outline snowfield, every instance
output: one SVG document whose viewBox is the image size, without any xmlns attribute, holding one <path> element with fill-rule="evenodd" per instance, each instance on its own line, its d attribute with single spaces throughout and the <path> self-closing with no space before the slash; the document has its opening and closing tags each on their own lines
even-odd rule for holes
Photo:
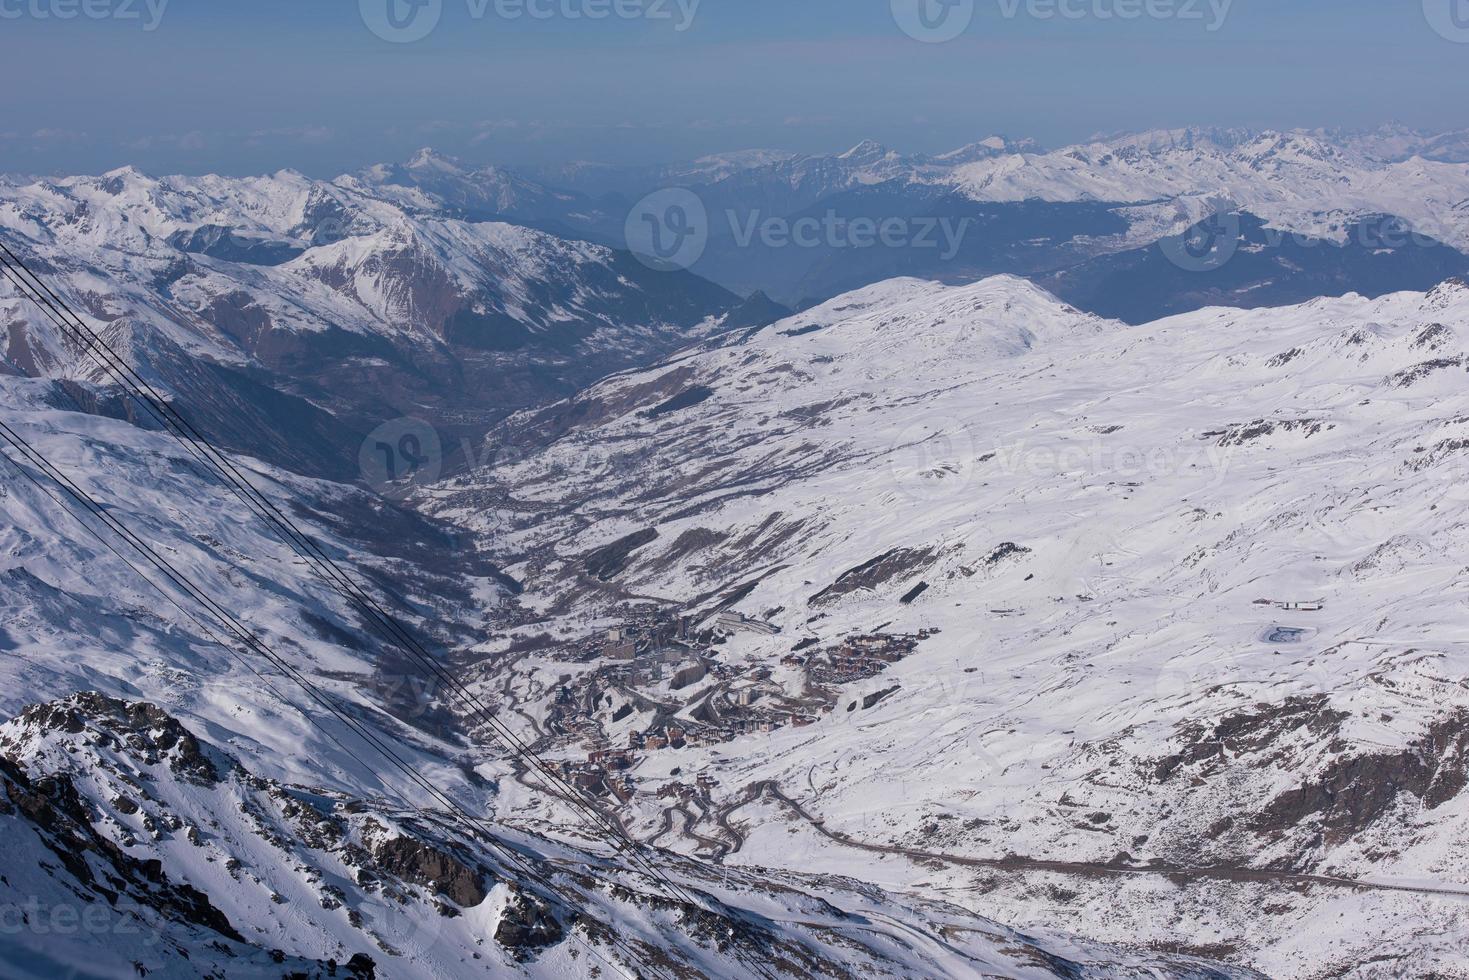
<svg viewBox="0 0 1469 980">
<path fill-rule="evenodd" d="M 0 459 L 0 721 L 0 974 L 26 976 L 612 976 L 652 964 L 680 977 L 777 976 L 1327 978 L 1467 976 L 1469 781 L 1469 283 L 1257 310 L 1213 307 L 1133 326 L 1074 308 L 1028 280 L 1004 274 L 958 285 L 905 277 L 876 282 L 795 314 L 577 236 L 607 222 L 591 197 L 425 153 L 338 179 L 149 177 L 128 168 L 97 177 L 0 179 L 0 233 L 116 351 L 234 457 L 253 481 L 557 773 L 638 839 L 685 896 L 636 868 L 462 703 L 391 647 L 7 282 L 0 282 L 0 418 L 485 826 L 417 809 L 428 802 L 278 673 L 219 645 L 186 600 L 125 564 L 31 467 Z M 1447 243 L 1469 249 L 1469 164 L 1462 134 L 1158 131 L 1050 151 L 996 137 L 944 156 L 908 157 L 866 142 L 837 157 L 729 153 L 659 175 L 703 188 L 709 203 L 783 201 L 794 212 L 821 199 L 1094 202 L 1111 237 L 1053 243 L 1076 258 L 1155 244 L 1226 203 L 1281 229 L 1335 240 L 1367 215 L 1395 214 Z M 373 431 L 403 416 L 464 458 L 433 460 L 451 478 L 369 492 Z M 1281 248 L 1264 273 L 1240 260 L 1231 297 L 1274 286 L 1296 254 Z M 59 944 L 50 926 L 84 908 L 104 910 L 85 943 Z M 1138 255 L 1086 272 L 1115 293 Z M 1369 266 L 1296 269 L 1307 289 Z M 1171 264 L 1182 305 L 1209 281 Z M 583 168 L 586 195 L 630 176 Z"/>
<path fill-rule="evenodd" d="M 1066 920 L 1090 935 L 1201 950 L 1288 977 L 1410 975 L 1465 969 L 1456 928 L 1469 888 L 1455 845 L 1469 831 L 1466 577 L 1469 290 L 1463 283 L 1370 301 L 1352 295 L 1279 310 L 1205 310 L 1134 328 L 1075 312 L 1023 280 L 1002 277 L 959 288 L 906 279 L 872 286 L 768 327 L 599 384 L 569 402 L 512 418 L 489 441 L 490 467 L 424 494 L 426 509 L 477 531 L 527 589 L 518 602 L 545 617 L 520 632 L 543 640 L 485 646 L 487 683 L 517 696 L 527 729 L 575 761 L 604 739 L 617 748 L 649 725 L 733 731 L 711 743 L 636 752 L 637 795 L 622 809 L 638 828 L 733 863 L 831 869 L 920 894 L 941 893 L 1031 929 Z M 709 677 L 681 687 L 586 659 L 587 649 L 650 603 L 714 626 L 721 608 L 779 628 L 778 635 L 733 627 L 708 650 Z M 872 634 L 923 637 L 912 651 L 866 679 L 839 676 L 824 650 Z M 557 674 L 596 715 L 598 734 L 556 730 L 551 702 Z M 733 692 L 747 686 L 778 709 L 773 730 L 739 734 Z M 706 776 L 692 808 L 657 792 Z"/>
<path fill-rule="evenodd" d="M 1173 217 L 1173 234 L 1216 210 L 1246 209 L 1286 232 L 1339 241 L 1355 217 L 1389 213 L 1409 221 L 1417 232 L 1462 249 L 1469 245 L 1469 221 L 1464 206 L 1469 197 L 1469 165 L 1459 153 L 1435 160 L 1417 154 L 1432 151 L 1426 144 L 1406 143 L 1399 148 L 1406 156 L 1385 151 L 1381 141 L 1344 139 L 1308 132 L 1225 132 L 1182 130 L 1149 132 L 1039 153 L 1007 154 L 959 166 L 941 179 L 975 201 L 1093 201 L 1144 206 L 1131 217 L 1134 241 L 1156 241 L 1154 223 Z"/>
<path fill-rule="evenodd" d="M 0 961 L 7 976 L 311 977 L 572 976 L 933 976 L 1246 978 L 1193 958 L 1099 945 L 1057 933 L 1034 939 L 938 899 L 895 898 L 845 875 L 720 868 L 661 853 L 654 865 L 677 882 L 677 895 L 574 823 L 539 825 L 488 771 L 511 772 L 500 747 L 456 732 L 434 687 L 379 646 L 335 597 L 163 434 L 77 410 L 51 382 L 10 380 L 5 387 L 2 419 L 158 551 L 445 792 L 494 823 L 487 835 L 429 804 L 429 800 L 269 666 L 219 647 L 200 623 L 153 590 L 51 495 L 6 462 L 0 497 L 7 520 L 0 534 L 2 711 L 14 719 L 0 728 L 0 818 L 9 847 L 0 864 Z M 445 528 L 393 509 L 368 493 L 241 460 L 255 485 L 292 511 L 324 549 L 366 583 L 393 583 L 383 598 L 410 619 L 458 625 L 429 635 L 451 660 L 505 614 L 509 581 L 473 555 L 445 561 L 459 545 Z"/>
</svg>

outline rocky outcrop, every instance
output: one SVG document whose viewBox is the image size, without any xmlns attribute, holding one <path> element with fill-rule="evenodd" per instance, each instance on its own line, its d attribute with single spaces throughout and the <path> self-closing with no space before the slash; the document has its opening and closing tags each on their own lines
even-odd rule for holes
<svg viewBox="0 0 1469 980">
<path fill-rule="evenodd" d="M 512 887 L 510 899 L 506 903 L 495 931 L 495 940 L 522 961 L 533 957 L 536 953 L 561 941 L 566 933 L 549 904 L 538 896 L 517 887 Z"/>
<path fill-rule="evenodd" d="M 861 565 L 844 572 L 834 583 L 811 597 L 809 601 L 813 607 L 829 603 L 859 590 L 872 590 L 900 576 L 906 576 L 926 568 L 933 562 L 935 555 L 932 549 L 898 548 L 889 551 Z"/>
<path fill-rule="evenodd" d="M 1333 759 L 1318 775 L 1274 798 L 1253 821 L 1254 829 L 1278 836 L 1304 827 L 1329 847 L 1345 843 L 1381 819 L 1403 800 L 1410 800 L 1431 811 L 1455 799 L 1469 784 L 1469 716 L 1461 713 L 1433 724 L 1425 735 L 1401 752 L 1346 756 Z"/>
<path fill-rule="evenodd" d="M 145 764 L 152 765 L 165 760 L 171 770 L 181 778 L 201 786 L 214 786 L 221 775 L 195 736 L 160 708 L 153 704 L 122 701 L 92 692 L 83 692 L 63 701 L 33 706 L 22 713 L 15 721 L 16 726 L 38 732 L 61 732 L 78 735 L 91 730 L 101 738 L 138 755 Z M 16 738 L 0 735 L 0 752 Z"/>
<path fill-rule="evenodd" d="M 21 931 L 22 955 L 48 966 L 17 975 L 34 980 L 79 968 L 114 975 L 202 976 L 211 980 L 374 980 L 378 975 L 404 978 L 542 976 L 544 963 L 565 970 L 563 957 L 597 977 L 597 959 L 633 972 L 652 962 L 672 977 L 747 976 L 758 961 L 765 976 L 969 976 L 982 967 L 1014 973 L 1050 955 L 1031 940 L 947 906 L 926 904 L 917 916 L 900 904 L 875 914 L 880 893 L 834 879 L 813 880 L 808 891 L 789 876 L 768 880 L 734 868 L 715 874 L 669 855 L 659 855 L 660 873 L 678 877 L 677 896 L 613 861 L 517 833 L 514 840 L 469 833 L 444 814 L 399 811 L 388 804 L 317 787 L 289 786 L 256 775 L 155 706 L 88 694 L 29 709 L 0 728 L 0 831 L 7 845 L 0 867 L 0 909 L 27 905 L 44 886 L 52 890 L 37 914 L 56 907 L 106 908 L 144 928 L 133 943 L 120 931 L 84 934 L 62 948 L 55 932 Z M 1145 965 L 1155 976 L 1247 978 L 1248 971 L 1207 972 L 1191 961 L 1072 946 L 1064 959 L 1088 980 Z M 942 958 L 928 963 L 919 948 L 893 944 L 885 929 L 892 915 L 922 933 Z M 304 958 L 302 948 L 336 951 L 331 959 Z M 0 949 L 9 967 L 15 937 L 5 934 Z"/>
<path fill-rule="evenodd" d="M 648 528 L 626 536 L 592 552 L 585 560 L 585 567 L 588 574 L 601 581 L 609 581 L 621 573 L 630 562 L 632 553 L 657 539 L 659 535 L 656 529 Z"/>
<path fill-rule="evenodd" d="M 484 902 L 488 894 L 484 884 L 486 872 L 471 867 L 447 853 L 421 841 L 405 837 L 395 837 L 377 842 L 372 847 L 372 854 L 382 869 L 406 881 L 428 885 L 463 908 L 476 907 Z"/>
</svg>

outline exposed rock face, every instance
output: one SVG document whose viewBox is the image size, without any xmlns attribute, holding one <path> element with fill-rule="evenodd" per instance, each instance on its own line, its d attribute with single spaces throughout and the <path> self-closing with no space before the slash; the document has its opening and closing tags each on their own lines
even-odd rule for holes
<svg viewBox="0 0 1469 980">
<path fill-rule="evenodd" d="M 1404 795 L 1415 798 L 1429 811 L 1453 801 L 1469 784 L 1469 716 L 1461 713 L 1433 724 L 1425 736 L 1409 748 L 1397 753 L 1348 756 L 1333 759 L 1325 769 L 1296 789 L 1285 792 L 1272 801 L 1253 822 L 1258 829 L 1277 834 L 1303 827 L 1314 828 L 1328 847 L 1344 843 L 1386 815 Z"/>
<path fill-rule="evenodd" d="M 1292 848 L 1294 856 L 1274 863 L 1291 870 L 1309 870 L 1318 848 L 1346 845 L 1406 801 L 1432 812 L 1457 797 L 1469 784 L 1469 715 L 1460 712 L 1433 723 L 1425 734 L 1401 751 L 1389 753 L 1348 753 L 1340 733 L 1351 715 L 1330 707 L 1327 697 L 1292 698 L 1278 705 L 1258 705 L 1254 710 L 1228 715 L 1212 726 L 1192 724 L 1183 727 L 1181 751 L 1158 761 L 1154 776 L 1165 783 L 1187 777 L 1195 781 L 1228 780 L 1237 766 L 1302 771 L 1302 745 L 1337 746 L 1319 765 L 1305 765 L 1306 776 L 1297 786 L 1273 796 L 1252 816 L 1219 824 L 1219 831 L 1240 827 Z"/>
<path fill-rule="evenodd" d="M 634 551 L 656 540 L 659 536 L 656 529 L 649 528 L 624 537 L 591 553 L 584 562 L 587 572 L 598 580 L 607 581 L 614 578 L 627 566 Z"/>
<path fill-rule="evenodd" d="M 95 830 L 84 803 L 70 779 L 63 776 L 43 778 L 33 783 L 15 764 L 0 755 L 0 776 L 6 804 L 3 814 L 19 816 L 44 833 L 40 836 L 59 861 L 83 886 L 115 902 L 129 887 L 148 895 L 150 906 L 182 922 L 202 926 L 238 943 L 245 941 L 224 916 L 209 903 L 208 897 L 188 886 L 171 884 L 157 861 L 136 861 Z M 111 874 L 98 875 L 91 858 L 98 858 Z"/>
<path fill-rule="evenodd" d="M 1254 710 L 1230 714 L 1212 726 L 1205 723 L 1188 723 L 1180 732 L 1183 750 L 1158 762 L 1156 774 L 1161 781 L 1171 779 L 1183 767 L 1220 760 L 1227 760 L 1245 753 L 1263 753 L 1267 755 L 1286 734 L 1301 732 L 1316 740 L 1328 739 L 1336 735 L 1348 715 L 1331 709 L 1324 695 L 1311 698 L 1292 698 L 1279 705 L 1258 705 Z"/>
<path fill-rule="evenodd" d="M 518 959 L 528 959 L 538 951 L 559 943 L 565 934 L 550 905 L 540 897 L 517 888 L 511 888 L 512 895 L 502 911 L 500 921 L 495 931 L 495 939 L 503 946 L 513 951 Z"/>
<path fill-rule="evenodd" d="M 78 968 L 113 975 L 203 976 L 211 980 L 373 980 L 379 975 L 396 978 L 596 976 L 590 964 L 600 959 L 635 972 L 651 961 L 680 977 L 747 977 L 757 959 L 779 977 L 882 975 L 898 977 L 969 976 L 982 967 L 1013 971 L 1042 961 L 1049 953 L 1032 941 L 947 906 L 929 905 L 903 929 L 919 929 L 942 955 L 934 962 L 888 936 L 883 921 L 908 914 L 901 905 L 877 911 L 878 893 L 833 878 L 813 881 L 809 892 L 789 878 L 767 881 L 732 868 L 718 874 L 665 855 L 658 859 L 689 899 L 669 897 L 611 861 L 517 832 L 486 841 L 444 817 L 259 777 L 155 706 L 86 694 L 31 708 L 0 728 L 0 912 L 19 910 L 36 929 L 0 933 L 0 963 L 23 980 L 45 980 Z M 1078 978 L 1111 977 L 1111 962 L 1180 980 L 1252 978 L 1246 971 L 1220 972 L 1188 958 L 1137 956 L 1092 948 L 1067 951 Z M 80 902 L 80 911 L 107 909 L 109 928 L 61 946 L 44 917 Z M 499 863 L 507 847 L 519 854 L 512 864 Z"/>
<path fill-rule="evenodd" d="M 64 701 L 34 706 L 21 714 L 13 725 L 38 731 L 63 732 L 77 736 L 92 729 L 105 740 L 113 740 L 151 765 L 165 759 L 171 770 L 181 778 L 201 786 L 214 786 L 220 779 L 219 773 L 198 740 L 175 719 L 154 704 L 121 701 L 92 692 L 84 692 Z M 0 735 L 0 750 L 7 749 L 11 736 Z"/>
<path fill-rule="evenodd" d="M 873 590 L 899 576 L 907 576 L 922 570 L 932 563 L 935 557 L 932 549 L 897 548 L 885 553 L 859 566 L 846 571 L 830 586 L 810 598 L 811 606 L 819 606 L 860 590 Z"/>
<path fill-rule="evenodd" d="M 381 841 L 373 846 L 372 852 L 382 869 L 406 881 L 429 885 L 462 907 L 469 908 L 483 904 L 488 894 L 483 884 L 484 872 L 467 866 L 459 860 L 422 842 L 404 836 Z"/>
</svg>

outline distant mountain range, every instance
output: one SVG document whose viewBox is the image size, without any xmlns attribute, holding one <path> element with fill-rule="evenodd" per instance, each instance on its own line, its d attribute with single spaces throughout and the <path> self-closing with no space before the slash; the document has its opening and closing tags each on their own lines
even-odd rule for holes
<svg viewBox="0 0 1469 980">
<path fill-rule="evenodd" d="M 1469 139 L 1458 133 L 1433 135 L 1389 128 L 1363 133 L 1178 130 L 1125 135 L 1049 152 L 1028 141 L 995 137 L 940 155 L 905 155 L 868 141 L 829 157 L 753 151 L 640 171 L 579 166 L 525 177 L 497 167 L 472 168 L 426 149 L 407 161 L 321 182 L 287 171 L 257 178 L 151 177 L 127 168 L 99 176 L 0 181 L 0 236 L 58 283 L 66 299 L 180 397 L 220 385 L 231 395 L 190 398 L 211 433 L 238 448 L 329 477 L 351 475 L 353 446 L 378 423 L 405 415 L 423 415 L 454 438 L 476 435 L 510 412 L 560 397 L 612 371 L 638 366 L 729 325 L 747 325 L 899 274 L 962 284 L 1000 273 L 1030 276 L 1079 307 L 1137 322 L 1207 304 L 1284 305 L 1325 293 L 1419 290 L 1469 269 Z M 707 241 L 691 270 L 667 269 L 628 253 L 624 231 L 637 196 L 673 184 L 697 194 L 708 216 Z M 86 378 L 91 368 L 34 307 L 0 299 L 1 371 Z M 1179 266 L 1176 245 L 1222 214 L 1234 227 L 1223 262 Z M 1363 227 L 1412 228 L 1418 235 L 1360 236 Z M 291 445 L 262 435 L 285 428 L 299 433 Z M 898 231 L 859 240 L 861 226 Z M 789 229 L 804 227 L 815 237 L 793 241 Z"/>
<path fill-rule="evenodd" d="M 1190 297 L 1269 296 L 1268 302 L 1298 302 L 1312 297 L 1323 282 L 1354 282 L 1374 295 L 1398 289 L 1423 289 L 1469 264 L 1469 143 L 1461 133 L 1430 137 L 1394 129 L 1370 133 L 1259 133 L 1246 131 L 1180 130 L 1127 135 L 1046 152 L 996 139 L 941 158 L 905 158 L 866 143 L 841 157 L 823 158 L 819 172 L 835 171 L 823 195 L 801 195 L 780 165 L 758 167 L 708 185 L 693 184 L 712 214 L 711 246 L 694 271 L 738 290 L 758 288 L 797 308 L 893 275 L 912 275 L 957 283 L 997 274 L 1046 275 L 1051 286 L 1065 283 L 1065 270 L 1096 257 L 1151 247 L 1218 212 L 1315 242 L 1352 246 L 1347 231 L 1379 216 L 1395 216 L 1419 235 L 1415 241 L 1345 250 L 1324 247 L 1245 274 L 1238 268 L 1193 269 L 1194 278 L 1182 288 L 1162 279 L 1148 283 L 1155 306 L 1137 312 L 1143 319 L 1163 308 L 1189 308 Z M 930 222 L 965 229 L 958 248 L 916 247 L 908 240 L 859 248 L 827 237 L 808 247 L 739 242 L 729 231 L 753 216 L 827 220 L 848 229 L 854 222 L 897 219 L 910 229 Z M 1305 276 L 1286 274 L 1304 259 Z M 1080 293 L 1066 297 L 1085 306 L 1089 297 Z M 1449 257 L 1440 244 L 1461 254 Z"/>
<path fill-rule="evenodd" d="M 893 275 L 913 275 L 957 283 L 1002 273 L 1045 276 L 1048 286 L 1067 292 L 1066 269 L 1099 257 L 1150 248 L 1217 212 L 1230 213 L 1245 224 L 1304 239 L 1312 251 L 1251 269 L 1197 269 L 1187 286 L 1151 282 L 1152 306 L 1130 311 L 1099 305 L 1097 311 L 1147 318 L 1163 309 L 1188 308 L 1205 295 L 1227 302 L 1300 302 L 1325 284 L 1358 282 L 1371 293 L 1425 288 L 1469 264 L 1469 134 L 1427 133 L 1389 125 L 1375 130 L 1267 131 L 1193 128 L 1115 135 L 1049 151 L 1029 141 L 992 137 L 944 155 L 905 155 L 868 140 L 838 155 L 806 156 L 763 151 L 708 158 L 690 165 L 636 170 L 583 166 L 539 173 L 541 179 L 603 196 L 579 226 L 584 233 L 620 245 L 615 212 L 656 187 L 680 186 L 696 192 L 710 215 L 709 246 L 693 270 L 740 293 L 760 289 L 785 304 L 800 307 Z M 956 249 L 880 244 L 858 248 L 828 235 L 808 245 L 771 244 L 759 235 L 742 241 L 737 229 L 768 219 L 822 221 L 845 229 L 860 221 L 940 222 L 965 231 Z M 1418 233 L 1413 243 L 1379 245 L 1348 241 L 1348 231 L 1387 215 Z M 1090 297 L 1080 291 L 1067 297 L 1085 306 Z M 1419 255 L 1410 245 L 1421 244 L 1432 254 Z M 1304 260 L 1304 275 L 1289 274 Z M 1315 245 L 1347 245 L 1345 251 Z"/>
<path fill-rule="evenodd" d="M 480 433 L 492 420 L 625 367 L 635 366 L 720 328 L 720 317 L 743 304 L 741 298 L 692 274 L 655 272 L 625 252 L 491 219 L 495 211 L 553 199 L 493 170 L 467 175 L 422 154 L 406 167 L 326 182 L 284 172 L 256 179 L 149 177 L 135 171 L 0 186 L 0 236 L 80 314 L 164 388 L 192 406 L 206 432 L 237 448 L 328 477 L 354 473 L 361 436 L 381 421 L 416 414 L 452 433 Z M 1 371 L 49 377 L 95 377 L 95 366 L 37 309 L 6 286 L 0 301 Z M 294 445 L 259 441 L 283 430 L 298 434 Z"/>
</svg>

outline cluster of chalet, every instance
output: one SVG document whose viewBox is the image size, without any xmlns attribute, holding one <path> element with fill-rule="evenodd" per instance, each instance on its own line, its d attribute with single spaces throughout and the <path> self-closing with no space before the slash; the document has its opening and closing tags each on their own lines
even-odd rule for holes
<svg viewBox="0 0 1469 980">
<path fill-rule="evenodd" d="M 676 781 L 670 781 L 660 786 L 656 794 L 657 798 L 665 800 L 675 800 L 682 803 L 688 803 L 700 798 L 707 799 L 711 791 L 719 785 L 718 780 L 709 773 L 700 773 L 694 785 Z"/>
<path fill-rule="evenodd" d="M 851 637 L 835 647 L 805 656 L 793 652 L 781 661 L 787 666 L 805 666 L 813 682 L 829 684 L 846 684 L 873 678 L 883 673 L 893 664 L 901 661 L 913 653 L 919 642 L 933 635 L 936 630 L 925 630 L 913 635 L 874 634 Z"/>
<path fill-rule="evenodd" d="M 726 637 L 742 633 L 766 636 L 778 634 L 777 627 L 730 611 L 716 615 L 709 630 L 698 632 L 696 619 L 649 606 L 630 611 L 622 624 L 582 644 L 586 661 L 600 664 L 574 681 L 570 675 L 562 676 L 554 701 L 550 727 L 555 734 L 578 739 L 589 748 L 585 763 L 561 763 L 566 779 L 593 794 L 630 800 L 637 789 L 631 774 L 643 752 L 719 745 L 741 736 L 809 726 L 834 709 L 836 698 L 830 687 L 874 677 L 913 653 L 920 642 L 938 632 L 932 629 L 905 635 L 874 633 L 850 637 L 834 647 L 816 650 L 816 640 L 805 641 L 781 662 L 804 669 L 813 686 L 794 698 L 773 682 L 770 667 L 742 667 L 720 660 L 711 649 Z M 620 686 L 629 689 L 666 685 L 665 694 L 651 696 L 667 702 L 668 694 L 698 685 L 711 678 L 721 683 L 695 705 L 688 722 L 668 722 L 628 733 L 626 747 L 612 746 L 597 719 L 606 692 Z M 613 718 L 618 722 L 636 708 L 626 703 Z"/>
<path fill-rule="evenodd" d="M 672 690 L 680 690 L 703 681 L 709 674 L 710 668 L 703 640 L 713 638 L 696 636 L 694 617 L 685 615 L 675 616 L 665 610 L 645 609 L 630 613 L 623 624 L 607 631 L 600 639 L 589 642 L 582 651 L 590 659 L 597 659 L 627 666 L 631 672 L 623 680 L 635 687 L 655 687 L 667 682 Z"/>
<path fill-rule="evenodd" d="M 630 775 L 613 768 L 598 762 L 579 764 L 562 761 L 558 766 L 562 778 L 583 791 L 596 796 L 612 796 L 624 803 L 630 801 L 636 794 L 636 783 Z"/>
<path fill-rule="evenodd" d="M 668 725 L 662 728 L 647 732 L 634 732 L 629 734 L 629 748 L 633 750 L 659 750 L 669 748 L 682 748 L 689 744 L 689 734 L 685 728 L 679 725 Z"/>
</svg>

